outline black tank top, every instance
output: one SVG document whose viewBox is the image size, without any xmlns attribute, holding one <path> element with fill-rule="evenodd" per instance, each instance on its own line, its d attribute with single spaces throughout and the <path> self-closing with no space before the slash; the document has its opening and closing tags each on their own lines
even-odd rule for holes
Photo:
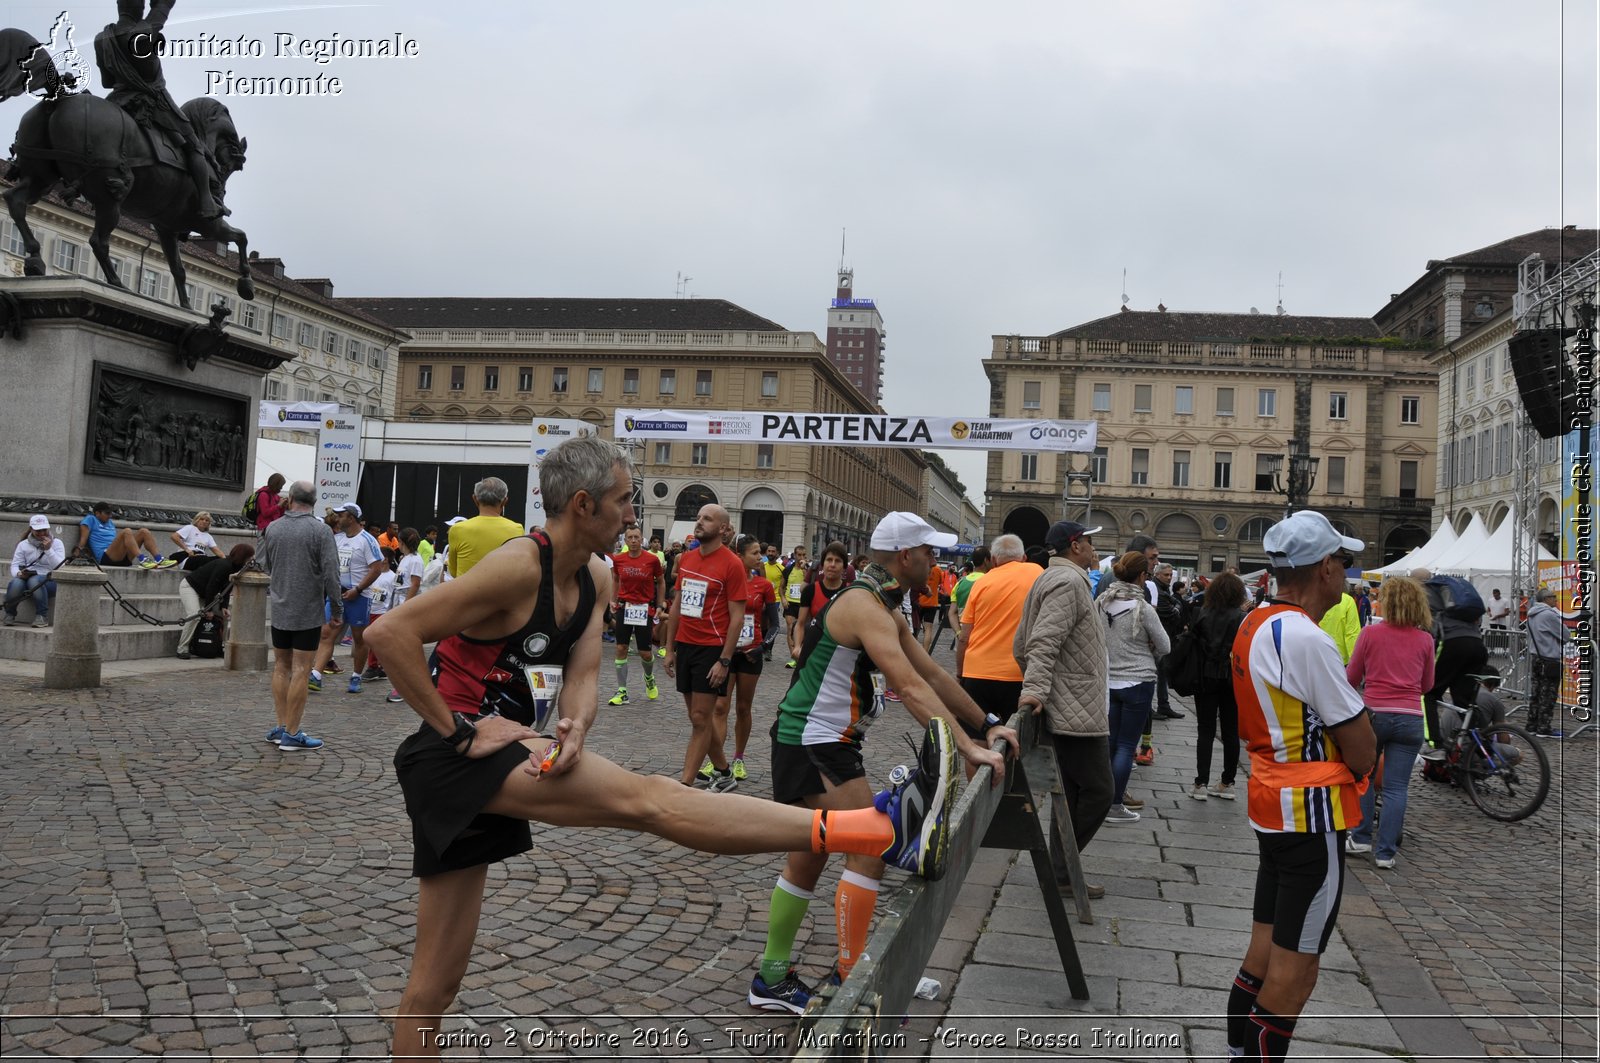
<svg viewBox="0 0 1600 1063">
<path fill-rule="evenodd" d="M 452 711 L 474 716 L 494 712 L 529 726 L 534 721 L 533 697 L 523 668 L 536 665 L 565 666 L 572 648 L 587 628 L 596 601 L 595 588 L 586 564 L 578 570 L 579 602 L 565 625 L 556 623 L 553 548 L 542 531 L 527 536 L 539 545 L 541 574 L 539 594 L 531 616 L 521 628 L 503 638 L 485 641 L 458 634 L 439 641 L 429 661 L 434 684 Z"/>
</svg>

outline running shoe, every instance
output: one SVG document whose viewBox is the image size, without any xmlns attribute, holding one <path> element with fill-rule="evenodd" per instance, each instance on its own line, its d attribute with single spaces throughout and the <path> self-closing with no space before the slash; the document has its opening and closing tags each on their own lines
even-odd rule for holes
<svg viewBox="0 0 1600 1063">
<path fill-rule="evenodd" d="M 308 691 L 312 693 L 320 693 L 322 690 L 322 678 L 313 676 L 308 679 Z"/>
<path fill-rule="evenodd" d="M 1222 799 L 1231 801 L 1236 799 L 1236 795 L 1234 783 L 1218 783 L 1209 788 L 1209 795 Z"/>
<path fill-rule="evenodd" d="M 731 768 L 733 779 L 740 781 L 744 781 L 748 778 L 748 774 L 742 758 L 735 758 L 732 763 Z"/>
<path fill-rule="evenodd" d="M 396 704 L 405 702 L 405 698 L 397 690 L 391 689 L 385 699 L 387 703 Z"/>
<path fill-rule="evenodd" d="M 350 675 L 347 689 L 347 693 L 352 694 L 358 694 L 362 692 L 362 679 L 360 675 Z"/>
<path fill-rule="evenodd" d="M 629 704 L 629 695 L 626 687 L 619 687 L 613 697 L 608 700 L 607 704 L 614 706 L 619 706 Z"/>
<path fill-rule="evenodd" d="M 1201 784 L 1194 784 L 1189 791 L 1189 797 L 1195 800 L 1204 801 L 1208 799 L 1208 792 L 1207 787 Z"/>
<path fill-rule="evenodd" d="M 957 787 L 955 741 L 948 723 L 940 716 L 930 721 L 917 757 L 917 765 L 904 782 L 881 792 L 875 798 L 875 807 L 890 816 L 896 838 L 881 856 L 884 861 L 933 881 L 943 876 L 948 846 L 947 825 L 955 800 Z"/>
<path fill-rule="evenodd" d="M 50 622 L 48 617 L 44 615 L 37 615 L 32 623 L 32 628 L 37 629 L 45 628 L 50 626 Z"/>
<path fill-rule="evenodd" d="M 1125 794 L 1122 804 L 1127 808 L 1134 810 L 1139 810 L 1143 808 L 1145 803 L 1143 799 L 1139 799 L 1131 794 Z"/>
<path fill-rule="evenodd" d="M 1394 869 L 1396 865 L 1396 858 L 1374 858 L 1374 867 L 1385 870 Z"/>
<path fill-rule="evenodd" d="M 803 1013 L 813 994 L 813 990 L 800 980 L 794 970 L 790 969 L 786 977 L 770 987 L 758 973 L 752 981 L 748 996 L 749 1005 L 766 1010 L 786 1010 L 796 1014 Z"/>
<path fill-rule="evenodd" d="M 337 674 L 343 670 L 338 664 L 336 660 L 329 660 L 321 669 L 322 672 L 328 674 Z"/>
<path fill-rule="evenodd" d="M 1131 810 L 1120 804 L 1114 804 L 1110 809 L 1104 819 L 1106 825 L 1125 825 L 1138 822 L 1141 818 L 1139 813 Z"/>
<path fill-rule="evenodd" d="M 266 741 L 271 744 L 278 744 L 287 734 L 286 730 L 282 725 L 278 725 L 266 734 Z"/>
<path fill-rule="evenodd" d="M 1372 845 L 1358 842 L 1352 837 L 1347 837 L 1345 845 L 1345 850 L 1348 855 L 1362 855 L 1372 852 Z"/>
<path fill-rule="evenodd" d="M 1156 752 L 1152 746 L 1143 746 L 1138 750 L 1134 759 L 1137 766 L 1151 766 L 1154 762 Z"/>
<path fill-rule="evenodd" d="M 645 686 L 647 699 L 653 701 L 659 697 L 659 688 L 653 675 L 647 675 L 645 681 Z"/>
<path fill-rule="evenodd" d="M 717 773 L 706 788 L 713 793 L 727 793 L 737 788 L 738 783 L 731 772 L 725 772 Z"/>
<path fill-rule="evenodd" d="M 795 668 L 797 663 L 796 659 L 792 658 L 786 663 L 785 667 L 791 669 Z"/>
<path fill-rule="evenodd" d="M 339 645 L 342 647 L 348 647 L 353 646 L 353 636 L 347 634 L 340 640 Z"/>
<path fill-rule="evenodd" d="M 667 655 L 667 651 L 665 647 L 662 647 L 657 650 L 657 656 L 664 659 Z"/>
<path fill-rule="evenodd" d="M 378 667 L 369 667 L 361 673 L 361 678 L 365 681 L 371 681 L 388 678 L 385 671 Z"/>
<path fill-rule="evenodd" d="M 161 555 L 157 555 L 154 566 L 153 567 L 159 570 L 165 570 L 176 566 L 179 562 L 175 559 L 164 559 Z"/>
<path fill-rule="evenodd" d="M 1422 751 L 1419 755 L 1419 759 L 1430 761 L 1442 761 L 1447 758 L 1447 754 L 1444 748 L 1437 746 L 1430 746 Z"/>
<path fill-rule="evenodd" d="M 156 562 L 146 555 L 140 554 L 134 563 L 140 569 L 150 570 L 155 568 Z"/>
<path fill-rule="evenodd" d="M 713 763 L 708 755 L 698 772 L 698 777 L 702 780 L 709 781 L 714 777 L 715 771 Z"/>
<path fill-rule="evenodd" d="M 293 735 L 285 734 L 278 744 L 280 749 L 288 751 L 317 749 L 323 745 L 323 741 L 307 735 L 303 730 Z"/>
</svg>

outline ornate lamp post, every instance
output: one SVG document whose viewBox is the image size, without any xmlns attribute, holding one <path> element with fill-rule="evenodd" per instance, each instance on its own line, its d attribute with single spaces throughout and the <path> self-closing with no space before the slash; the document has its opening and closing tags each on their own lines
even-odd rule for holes
<svg viewBox="0 0 1600 1063">
<path fill-rule="evenodd" d="M 1320 458 L 1311 455 L 1308 440 L 1298 436 L 1288 442 L 1288 454 L 1270 456 L 1270 470 L 1274 492 L 1286 495 L 1285 518 L 1296 510 L 1305 508 L 1315 477 Z"/>
</svg>

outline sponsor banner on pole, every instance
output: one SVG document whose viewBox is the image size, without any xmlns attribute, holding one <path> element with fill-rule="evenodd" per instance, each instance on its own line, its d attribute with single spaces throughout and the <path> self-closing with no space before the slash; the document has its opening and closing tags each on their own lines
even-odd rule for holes
<svg viewBox="0 0 1600 1063">
<path fill-rule="evenodd" d="M 821 445 L 908 447 L 939 450 L 949 449 L 1093 452 L 1097 437 L 1097 422 L 1079 421 L 936 417 L 906 417 L 883 414 L 830 414 L 735 411 L 692 411 L 617 409 L 615 416 L 615 438 L 754 443 L 791 443 Z"/>
<path fill-rule="evenodd" d="M 338 412 L 339 404 L 331 402 L 312 402 L 278 403 L 263 402 L 259 404 L 258 427 L 289 430 L 320 431 L 324 419 Z"/>
<path fill-rule="evenodd" d="M 532 424 L 532 437 L 528 478 L 530 497 L 525 524 L 529 527 L 542 527 L 546 522 L 538 470 L 549 450 L 570 439 L 595 435 L 597 432 L 593 425 L 578 419 L 535 419 Z"/>
<path fill-rule="evenodd" d="M 317 478 L 319 501 L 319 515 L 329 508 L 356 501 L 360 478 L 360 463 L 361 417 L 353 413 L 340 413 L 336 408 L 324 416 L 316 426 L 319 431 L 317 450 Z"/>
<path fill-rule="evenodd" d="M 1580 696 L 1585 693 L 1580 672 L 1581 659 L 1578 640 L 1594 638 L 1590 612 L 1585 606 L 1585 582 L 1588 575 L 1579 561 L 1538 561 L 1538 584 L 1554 591 L 1556 596 L 1552 605 L 1560 614 L 1571 636 L 1563 649 L 1563 675 L 1559 698 L 1565 707 L 1578 705 Z"/>
</svg>

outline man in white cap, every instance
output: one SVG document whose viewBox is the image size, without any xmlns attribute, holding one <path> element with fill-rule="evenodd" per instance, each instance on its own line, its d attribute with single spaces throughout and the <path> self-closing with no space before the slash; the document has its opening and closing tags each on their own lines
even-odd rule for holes
<svg viewBox="0 0 1600 1063">
<path fill-rule="evenodd" d="M 388 567 L 375 537 L 363 525 L 361 508 L 355 502 L 348 502 L 332 510 L 340 519 L 340 533 L 335 538 L 339 559 L 339 578 L 344 604 L 342 621 L 334 622 L 330 616 L 322 637 L 317 659 L 318 663 L 332 660 L 335 645 L 346 625 L 352 633 L 352 665 L 347 692 L 358 695 L 362 690 L 362 674 L 367 665 L 368 653 L 365 642 L 365 632 L 370 618 L 371 586 Z M 314 668 L 309 679 L 309 691 L 321 692 L 323 676 Z"/>
<path fill-rule="evenodd" d="M 12 577 L 5 593 L 2 624 L 8 626 L 17 622 L 17 606 L 24 597 L 33 597 L 36 613 L 33 626 L 40 629 L 49 625 L 50 598 L 56 586 L 49 575 L 65 561 L 65 544 L 53 534 L 49 520 L 44 514 L 34 514 L 29 520 L 29 533 L 17 544 L 12 561 Z"/>
<path fill-rule="evenodd" d="M 938 548 L 953 547 L 956 536 L 940 533 L 915 514 L 893 511 L 879 522 L 870 540 L 870 562 L 857 572 L 856 579 L 827 602 L 807 628 L 793 679 L 779 706 L 773 734 L 772 772 L 775 801 L 812 809 L 862 809 L 874 804 L 861 753 L 862 734 L 884 711 L 886 690 L 891 688 L 919 724 L 941 718 L 953 727 L 933 732 L 944 736 L 940 744 L 924 744 L 923 759 L 952 758 L 958 751 L 973 768 L 990 764 L 997 782 L 1004 774 L 1004 757 L 988 748 L 997 737 L 1017 746 L 1016 732 L 983 711 L 918 643 L 900 612 L 903 595 L 925 585 Z M 827 860 L 826 853 L 792 851 L 771 897 L 766 948 L 747 1000 L 757 1008 L 803 1012 L 813 990 L 792 971 L 792 946 Z M 835 893 L 839 978 L 847 977 L 866 944 L 884 862 L 871 856 L 849 856 Z M 917 765 L 925 777 L 935 773 L 936 763 Z M 982 735 L 981 743 L 963 734 L 963 728 Z M 937 749 L 946 740 L 957 748 Z"/>
<path fill-rule="evenodd" d="M 1247 813 L 1258 840 L 1259 860 L 1250 944 L 1230 992 L 1227 1021 L 1229 1056 L 1278 1061 L 1286 1056 L 1298 1018 L 1317 982 L 1320 955 L 1326 948 L 1338 914 L 1343 882 L 1346 831 L 1361 822 L 1359 795 L 1376 760 L 1375 734 L 1360 695 L 1349 685 L 1336 645 L 1317 623 L 1343 593 L 1346 570 L 1365 543 L 1339 534 L 1323 514 L 1303 509 L 1271 527 L 1262 539 L 1278 584 L 1278 594 L 1246 617 L 1232 645 L 1239 731 L 1251 758 Z"/>
</svg>

